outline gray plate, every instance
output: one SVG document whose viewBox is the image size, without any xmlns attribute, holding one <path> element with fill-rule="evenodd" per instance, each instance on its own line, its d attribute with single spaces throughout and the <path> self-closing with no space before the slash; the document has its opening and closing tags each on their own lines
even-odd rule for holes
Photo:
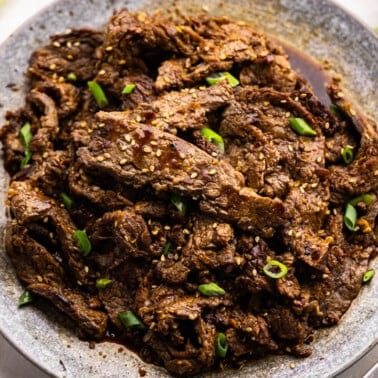
<svg viewBox="0 0 378 378">
<path fill-rule="evenodd" d="M 205 9 L 212 15 L 224 15 L 247 21 L 269 33 L 300 47 L 315 58 L 331 62 L 335 70 L 344 76 L 344 84 L 355 101 L 373 118 L 378 119 L 378 101 L 375 91 L 378 86 L 378 39 L 368 30 L 344 11 L 332 3 L 320 0 L 260 0 L 250 1 L 244 0 L 226 1 L 207 0 Z M 5 255 L 0 253 L 0 330 L 20 352 L 43 369 L 53 375 L 65 377 L 117 377 L 121 376 L 138 377 L 140 366 L 147 372 L 147 377 L 168 377 L 164 370 L 143 363 L 135 354 L 112 343 L 98 344 L 95 349 L 89 349 L 88 343 L 79 341 L 66 326 L 59 325 L 62 317 L 50 309 L 43 310 L 30 307 L 18 310 L 17 301 L 22 289 L 15 278 L 13 270 Z M 306 359 L 298 359 L 288 356 L 273 356 L 248 364 L 242 370 L 206 375 L 213 377 L 237 376 L 272 377 L 325 377 L 334 375 L 344 369 L 376 344 L 378 339 L 378 278 L 364 288 L 338 326 L 317 332 L 314 354 Z M 97 27 L 104 24 L 115 8 L 126 6 L 131 10 L 142 9 L 150 11 L 160 9 L 172 11 L 173 1 L 61 0 L 47 8 L 21 27 L 0 49 L 0 61 L 2 65 L 0 72 L 0 124 L 3 119 L 5 110 L 23 105 L 24 76 L 30 52 L 48 40 L 48 35 L 64 31 L 71 27 L 88 26 Z M 176 0 L 174 4 L 186 13 L 194 13 L 203 10 L 201 1 L 189 0 Z M 0 186 L 3 200 L 8 177 L 0 167 Z M 5 87 L 9 83 L 14 83 L 21 89 L 17 93 Z M 5 215 L 3 210 L 0 215 L 0 225 L 4 227 Z M 294 370 L 289 367 L 291 362 L 295 363 Z"/>
</svg>

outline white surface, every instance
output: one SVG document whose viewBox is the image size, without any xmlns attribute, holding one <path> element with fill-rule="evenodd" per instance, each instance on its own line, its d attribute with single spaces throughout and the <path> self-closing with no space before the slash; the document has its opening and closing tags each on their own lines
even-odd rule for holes
<svg viewBox="0 0 378 378">
<path fill-rule="evenodd" d="M 0 43 L 4 41 L 8 36 L 28 18 L 54 0 L 0 0 Z M 0 334 L 0 378 L 45 378 L 47 376 L 25 359 L 15 350 L 14 350 Z M 338 3 L 372 28 L 378 27 L 378 0 L 332 0 Z M 367 372 L 368 368 L 365 371 L 360 369 L 361 373 L 358 378 Z"/>
</svg>

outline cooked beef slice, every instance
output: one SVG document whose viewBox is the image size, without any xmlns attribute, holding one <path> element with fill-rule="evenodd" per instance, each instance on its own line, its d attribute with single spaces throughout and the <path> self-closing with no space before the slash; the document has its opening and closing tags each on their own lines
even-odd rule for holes
<svg viewBox="0 0 378 378">
<path fill-rule="evenodd" d="M 171 374 L 187 376 L 225 367 L 241 367 L 246 361 L 272 353 L 288 353 L 306 358 L 313 351 L 310 343 L 314 329 L 337 324 L 361 289 L 363 276 L 371 260 L 378 255 L 378 133 L 376 123 L 364 117 L 334 82 L 327 89 L 336 113 L 323 104 L 307 81 L 293 69 L 282 47 L 247 24 L 204 15 L 166 19 L 160 12 L 151 15 L 123 10 L 114 13 L 104 31 L 81 29 L 51 37 L 51 42 L 32 54 L 28 75 L 30 79 L 24 107 L 6 114 L 6 123 L 0 132 L 4 153 L 4 164 L 11 177 L 7 200 L 10 218 L 5 235 L 5 249 L 22 284 L 33 293 L 45 298 L 75 321 L 80 337 L 100 340 L 115 333 L 117 340 L 130 345 L 148 362 L 164 366 Z M 344 225 L 343 216 L 348 200 L 365 193 L 371 194 L 372 203 L 355 203 L 358 230 L 352 232 Z M 298 135 L 289 124 L 292 117 L 303 118 L 318 134 L 311 137 Z M 27 151 L 20 137 L 20 130 L 27 121 L 31 125 L 30 162 L 21 169 L 21 162 Z M 226 70 L 241 82 L 233 88 L 227 80 L 209 86 L 206 77 Z M 131 310 L 145 326 L 142 330 L 125 327 L 118 315 Z M 92 248 L 85 257 L 72 236 L 78 229 L 86 231 Z M 95 80 L 102 88 L 109 102 L 101 109 L 86 83 Z M 266 272 L 267 262 L 275 260 L 285 265 L 288 272 L 279 279 Z M 217 356 L 215 344 L 219 333 L 224 333 L 229 347 L 225 359 Z M 216 283 L 226 292 L 222 296 L 205 296 L 199 285 Z M 223 138 L 224 151 L 201 133 L 206 126 Z M 340 151 L 347 145 L 353 146 L 354 160 L 346 165 Z M 101 277 L 111 281 L 104 289 L 95 286 Z M 62 192 L 71 198 L 74 204 L 65 208 Z M 136 85 L 131 94 L 121 93 L 127 84 Z M 175 197 L 187 207 L 181 212 Z"/>
</svg>

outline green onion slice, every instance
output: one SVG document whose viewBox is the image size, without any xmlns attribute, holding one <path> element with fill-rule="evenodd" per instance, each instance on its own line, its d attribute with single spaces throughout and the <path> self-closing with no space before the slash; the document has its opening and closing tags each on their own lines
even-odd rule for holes
<svg viewBox="0 0 378 378">
<path fill-rule="evenodd" d="M 224 289 L 219 286 L 215 283 L 211 282 L 213 283 L 206 284 L 202 284 L 198 286 L 198 289 L 200 293 L 206 296 L 222 296 L 226 293 Z"/>
<path fill-rule="evenodd" d="M 356 224 L 357 216 L 357 212 L 353 205 L 352 206 L 349 202 L 346 206 L 346 207 L 344 215 L 344 223 L 349 230 L 353 231 L 357 231 L 359 228 Z"/>
<path fill-rule="evenodd" d="M 235 87 L 239 85 L 239 80 L 233 76 L 233 75 L 228 72 L 217 72 L 219 73 L 214 73 L 210 75 L 206 78 L 207 83 L 212 86 L 218 83 L 223 80 L 227 80 L 229 84 L 233 87 Z"/>
<path fill-rule="evenodd" d="M 132 311 L 126 311 L 118 314 L 119 319 L 126 328 L 130 328 L 141 329 L 143 330 L 147 328 L 145 326 L 141 321 Z"/>
<path fill-rule="evenodd" d="M 216 144 L 216 145 L 221 152 L 224 153 L 225 151 L 224 141 L 222 137 L 217 133 L 211 129 L 206 127 L 205 127 L 201 129 L 201 135 L 205 137 L 209 142 Z"/>
<path fill-rule="evenodd" d="M 127 84 L 124 88 L 123 87 L 122 94 L 131 94 L 134 90 L 136 87 L 136 85 L 134 84 Z"/>
<path fill-rule="evenodd" d="M 85 231 L 83 230 L 76 230 L 73 236 L 77 245 L 80 249 L 81 253 L 85 256 L 87 256 L 91 251 L 92 247 L 87 235 Z"/>
<path fill-rule="evenodd" d="M 228 349 L 228 345 L 226 337 L 224 333 L 218 333 L 216 338 L 216 342 L 215 347 L 216 356 L 221 358 L 225 358 Z"/>
<path fill-rule="evenodd" d="M 62 192 L 61 194 L 60 192 L 60 196 L 63 202 L 63 203 L 67 210 L 71 210 L 72 207 L 74 202 L 66 193 Z"/>
<path fill-rule="evenodd" d="M 32 138 L 31 127 L 30 123 L 27 122 L 21 127 L 20 132 L 20 137 L 22 144 L 25 149 L 28 149 Z"/>
<path fill-rule="evenodd" d="M 107 278 L 100 278 L 96 280 L 96 288 L 101 289 L 103 289 L 107 287 L 112 284 L 112 280 Z"/>
<path fill-rule="evenodd" d="M 101 108 L 108 106 L 108 101 L 104 92 L 100 85 L 97 82 L 93 81 L 88 81 L 87 84 L 98 106 Z"/>
<path fill-rule="evenodd" d="M 353 161 L 354 157 L 353 146 L 347 145 L 341 150 L 341 154 L 343 159 L 346 164 L 350 164 Z"/>
<path fill-rule="evenodd" d="M 349 204 L 353 206 L 356 206 L 359 202 L 363 202 L 368 206 L 372 203 L 374 199 L 373 195 L 369 194 L 364 194 L 357 197 L 356 197 L 349 201 Z"/>
<path fill-rule="evenodd" d="M 33 302 L 34 298 L 32 293 L 29 291 L 25 289 L 23 293 L 21 295 L 18 302 L 18 306 L 20 307 L 32 302 Z"/>
<path fill-rule="evenodd" d="M 266 275 L 271 278 L 277 279 L 282 278 L 288 273 L 288 269 L 286 265 L 277 260 L 271 259 L 263 268 L 263 270 Z"/>
<path fill-rule="evenodd" d="M 77 81 L 77 77 L 75 73 L 71 72 L 67 74 L 67 80 L 74 82 Z"/>
<path fill-rule="evenodd" d="M 329 108 L 331 112 L 334 115 L 338 118 L 342 118 L 342 115 L 339 108 L 334 104 L 331 104 Z"/>
<path fill-rule="evenodd" d="M 313 129 L 311 127 L 304 119 L 300 118 L 289 118 L 289 123 L 293 130 L 300 135 L 305 136 L 316 136 L 317 132 Z"/>
<path fill-rule="evenodd" d="M 25 150 L 25 155 L 22 159 L 20 165 L 21 168 L 24 168 L 29 162 L 32 156 L 32 154 L 30 150 Z"/>
<path fill-rule="evenodd" d="M 368 270 L 364 273 L 362 281 L 363 281 L 363 283 L 369 282 L 374 276 L 375 275 L 375 271 L 374 269 L 370 269 Z"/>
<path fill-rule="evenodd" d="M 185 216 L 187 209 L 187 202 L 181 196 L 176 193 L 173 193 L 171 196 L 171 201 L 172 203 L 183 216 Z"/>
<path fill-rule="evenodd" d="M 164 246 L 162 251 L 162 255 L 164 255 L 164 256 L 168 254 L 171 246 L 171 244 L 168 240 L 168 242 L 166 242 Z"/>
</svg>

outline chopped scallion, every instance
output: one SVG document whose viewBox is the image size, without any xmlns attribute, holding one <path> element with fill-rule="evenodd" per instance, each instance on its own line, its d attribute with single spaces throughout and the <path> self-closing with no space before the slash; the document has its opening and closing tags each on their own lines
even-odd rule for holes
<svg viewBox="0 0 378 378">
<path fill-rule="evenodd" d="M 108 101 L 104 92 L 100 85 L 97 82 L 93 81 L 88 81 L 87 84 L 98 106 L 101 108 L 108 106 Z"/>
<path fill-rule="evenodd" d="M 162 251 L 162 255 L 164 255 L 164 256 L 168 254 L 171 246 L 171 244 L 168 240 L 168 242 L 166 242 L 164 246 Z"/>
<path fill-rule="evenodd" d="M 219 73 L 214 73 L 210 75 L 206 78 L 207 83 L 212 86 L 218 83 L 223 80 L 227 80 L 229 84 L 233 87 L 235 87 L 239 85 L 239 80 L 233 76 L 233 75 L 228 72 L 217 72 Z"/>
<path fill-rule="evenodd" d="M 181 196 L 176 193 L 173 193 L 171 196 L 171 201 L 172 203 L 183 216 L 185 216 L 187 208 L 187 202 Z"/>
<path fill-rule="evenodd" d="M 216 343 L 215 348 L 216 356 L 221 358 L 225 358 L 226 354 L 227 354 L 228 346 L 227 340 L 225 334 L 220 332 L 219 334 L 218 332 L 216 339 Z"/>
<path fill-rule="evenodd" d="M 350 164 L 353 161 L 354 157 L 353 146 L 347 145 L 341 150 L 341 154 L 343 159 L 346 164 Z"/>
<path fill-rule="evenodd" d="M 305 136 L 316 136 L 317 132 L 313 129 L 311 127 L 304 119 L 300 118 L 289 118 L 289 123 L 293 130 L 300 135 Z"/>
<path fill-rule="evenodd" d="M 263 268 L 263 270 L 266 275 L 271 278 L 277 279 L 282 278 L 288 273 L 288 269 L 286 265 L 277 260 L 271 259 Z"/>
<path fill-rule="evenodd" d="M 329 108 L 332 114 L 338 118 L 342 118 L 342 115 L 339 108 L 334 104 L 331 104 Z"/>
<path fill-rule="evenodd" d="M 375 271 L 374 269 L 370 269 L 368 270 L 364 273 L 362 281 L 363 281 L 363 283 L 369 282 L 374 276 L 375 275 Z"/>
<path fill-rule="evenodd" d="M 73 236 L 75 241 L 81 252 L 84 256 L 87 256 L 91 251 L 92 247 L 87 235 L 85 231 L 83 230 L 76 230 Z"/>
<path fill-rule="evenodd" d="M 213 283 L 203 284 L 199 285 L 198 287 L 198 291 L 202 294 L 206 296 L 222 296 L 225 294 L 225 290 L 219 286 L 215 283 L 211 282 Z"/>
<path fill-rule="evenodd" d="M 18 306 L 20 307 L 32 302 L 33 302 L 34 298 L 32 293 L 29 291 L 25 289 L 23 293 L 21 295 L 18 302 Z"/>
<path fill-rule="evenodd" d="M 374 199 L 373 195 L 369 194 L 364 194 L 350 200 L 349 203 L 350 205 L 355 206 L 360 202 L 363 202 L 368 206 L 372 203 Z"/>
<path fill-rule="evenodd" d="M 60 196 L 63 202 L 63 203 L 67 210 L 71 210 L 74 201 L 65 193 L 63 192 L 59 194 L 61 195 Z"/>
<path fill-rule="evenodd" d="M 205 127 L 201 129 L 201 135 L 205 137 L 209 142 L 216 144 L 216 145 L 221 152 L 224 153 L 225 151 L 224 141 L 222 137 L 217 133 L 211 129 L 206 127 Z"/>
<path fill-rule="evenodd" d="M 71 72 L 67 74 L 67 80 L 74 82 L 77 81 L 77 77 L 75 73 Z"/>
<path fill-rule="evenodd" d="M 30 160 L 32 156 L 32 154 L 30 150 L 29 151 L 29 146 L 33 136 L 31 132 L 31 127 L 30 123 L 26 122 L 21 128 L 19 133 L 22 145 L 23 145 L 24 149 L 24 158 L 21 160 L 20 167 L 23 168 L 27 165 Z"/>
<path fill-rule="evenodd" d="M 346 206 L 346 207 L 344 215 L 344 223 L 349 230 L 353 231 L 357 231 L 359 228 L 356 224 L 357 216 L 357 212 L 353 205 L 352 206 L 349 202 Z"/>
<path fill-rule="evenodd" d="M 126 328 L 130 328 L 141 329 L 143 330 L 147 328 L 145 326 L 141 321 L 132 311 L 126 311 L 118 314 L 119 319 Z"/>
<path fill-rule="evenodd" d="M 112 280 L 107 278 L 100 278 L 96 280 L 96 288 L 101 289 L 103 289 L 107 287 L 112 284 Z"/>
<path fill-rule="evenodd" d="M 124 88 L 123 87 L 122 94 L 131 94 L 134 90 L 136 87 L 136 85 L 134 84 L 127 84 Z"/>
</svg>

